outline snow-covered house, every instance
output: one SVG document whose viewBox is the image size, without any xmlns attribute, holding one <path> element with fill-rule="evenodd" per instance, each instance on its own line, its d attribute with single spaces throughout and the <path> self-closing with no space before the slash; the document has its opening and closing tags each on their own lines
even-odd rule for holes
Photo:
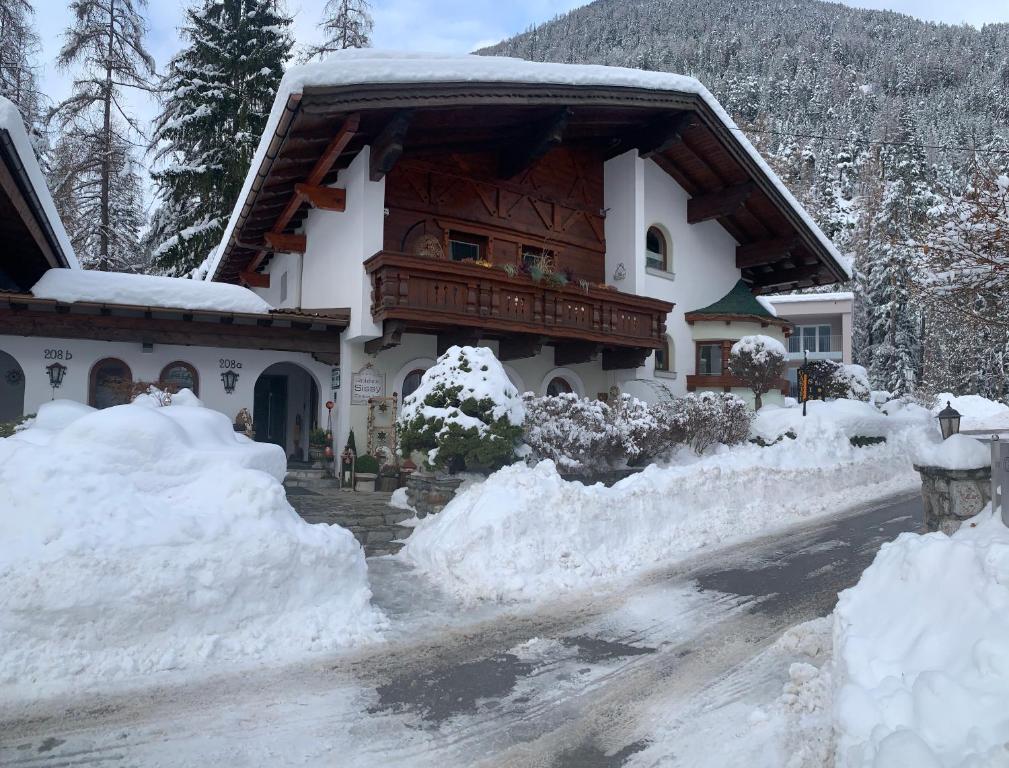
<svg viewBox="0 0 1009 768">
<path fill-rule="evenodd" d="M 849 277 L 838 253 L 705 88 L 687 76 L 606 67 L 534 63 L 502 58 L 352 51 L 288 71 L 208 280 L 246 284 L 277 307 L 349 310 L 349 324 L 341 339 L 340 388 L 335 391 L 342 440 L 351 426 L 374 439 L 389 436 L 381 414 L 416 387 L 424 370 L 452 343 L 491 346 L 520 390 L 607 396 L 614 388 L 652 398 L 709 388 L 746 395 L 713 354 L 755 329 L 783 340 L 790 328 L 754 297 L 766 292 L 843 281 Z M 705 312 L 727 301 L 746 311 Z"/>
<path fill-rule="evenodd" d="M 220 283 L 81 270 L 56 210 L 16 108 L 0 98 L 0 266 L 0 421 L 11 421 L 36 411 L 41 403 L 54 397 L 67 398 L 101 407 L 126 401 L 136 382 L 165 382 L 191 388 L 206 404 L 234 418 L 243 407 L 253 412 L 259 439 L 280 443 L 292 457 L 306 454 L 309 429 L 325 423 L 325 394 L 332 366 L 339 362 L 339 336 L 349 320 L 346 312 L 277 310 L 247 288 Z"/>
<path fill-rule="evenodd" d="M 772 306 L 777 316 L 791 327 L 787 343 L 786 377 L 794 391 L 796 386 L 797 372 L 804 360 L 829 360 L 846 364 L 852 364 L 852 319 L 854 296 L 852 292 L 833 292 L 828 293 L 768 295 L 760 298 Z"/>
</svg>

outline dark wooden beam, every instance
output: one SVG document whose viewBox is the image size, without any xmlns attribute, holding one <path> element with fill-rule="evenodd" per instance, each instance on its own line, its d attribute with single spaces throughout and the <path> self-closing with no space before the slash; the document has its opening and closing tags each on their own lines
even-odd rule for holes
<svg viewBox="0 0 1009 768">
<path fill-rule="evenodd" d="M 783 237 L 737 246 L 736 251 L 736 268 L 744 269 L 772 264 L 788 259 L 792 253 L 800 244 L 800 240 L 796 237 Z"/>
<path fill-rule="evenodd" d="M 559 366 L 590 362 L 598 355 L 601 349 L 601 345 L 590 342 L 573 341 L 569 342 L 556 343 L 554 351 L 554 365 Z"/>
<path fill-rule="evenodd" d="M 365 342 L 364 348 L 366 353 L 371 354 L 376 354 L 381 351 L 397 346 L 401 343 L 402 334 L 405 330 L 405 322 L 396 320 L 387 320 L 383 322 L 383 335 L 377 338 Z"/>
<path fill-rule="evenodd" d="M 537 356 L 541 351 L 546 338 L 541 336 L 531 335 L 515 335 L 502 338 L 499 343 L 498 360 L 505 361 L 533 357 Z"/>
<path fill-rule="evenodd" d="M 709 193 L 695 196 L 689 199 L 687 216 L 689 224 L 694 224 L 731 215 L 740 208 L 754 191 L 755 187 L 754 182 L 746 182 Z"/>
<path fill-rule="evenodd" d="M 304 253 L 307 248 L 307 237 L 303 234 L 289 234 L 274 232 L 268 232 L 263 235 L 266 242 L 274 252 L 283 252 Z"/>
<path fill-rule="evenodd" d="M 499 176 L 504 179 L 512 179 L 528 168 L 562 142 L 571 114 L 571 109 L 563 108 L 541 124 L 528 136 L 505 149 L 499 163 Z"/>
<path fill-rule="evenodd" d="M 241 271 L 239 277 L 243 284 L 250 288 L 270 288 L 270 275 L 257 272 L 246 271 Z"/>
<path fill-rule="evenodd" d="M 642 366 L 653 350 L 649 348 L 633 347 L 616 348 L 604 349 L 602 353 L 602 370 L 610 370 L 633 369 Z"/>
<path fill-rule="evenodd" d="M 370 181 L 379 181 L 390 172 L 403 153 L 403 146 L 406 134 L 412 119 L 412 110 L 402 110 L 395 115 L 371 144 L 370 155 Z"/>
<path fill-rule="evenodd" d="M 767 288 L 785 286 L 815 279 L 822 271 L 824 266 L 815 264 L 784 270 L 752 274 L 752 285 L 756 288 Z"/>
<path fill-rule="evenodd" d="M 651 122 L 642 128 L 628 134 L 619 139 L 608 154 L 611 157 L 621 154 L 633 148 L 637 148 L 639 156 L 646 159 L 662 154 L 681 142 L 685 132 L 696 124 L 696 116 L 688 111 L 670 116 L 664 116 Z"/>
<path fill-rule="evenodd" d="M 327 211 L 344 212 L 346 205 L 346 191 L 341 188 L 327 187 L 319 185 L 312 185 L 298 182 L 295 186 L 295 193 L 311 204 L 314 208 Z"/>
<path fill-rule="evenodd" d="M 483 333 L 482 329 L 457 327 L 449 331 L 445 331 L 437 333 L 437 356 L 442 356 L 451 346 L 476 346 L 482 337 Z"/>
</svg>

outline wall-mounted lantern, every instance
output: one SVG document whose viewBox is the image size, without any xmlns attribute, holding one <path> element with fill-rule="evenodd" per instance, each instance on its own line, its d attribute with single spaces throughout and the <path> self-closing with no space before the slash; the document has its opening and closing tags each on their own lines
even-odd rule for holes
<svg viewBox="0 0 1009 768">
<path fill-rule="evenodd" d="M 939 422 L 943 440 L 947 439 L 953 435 L 959 433 L 960 427 L 961 414 L 951 407 L 951 403 L 948 400 L 946 408 L 939 412 L 937 417 Z"/>
<path fill-rule="evenodd" d="M 236 371 L 230 369 L 221 373 L 221 379 L 223 383 L 226 394 L 232 394 L 235 389 L 239 375 Z"/>
<path fill-rule="evenodd" d="M 64 379 L 65 374 L 67 370 L 67 366 L 57 362 L 47 365 L 45 369 L 48 375 L 51 388 L 55 390 L 55 389 L 60 387 Z"/>
</svg>

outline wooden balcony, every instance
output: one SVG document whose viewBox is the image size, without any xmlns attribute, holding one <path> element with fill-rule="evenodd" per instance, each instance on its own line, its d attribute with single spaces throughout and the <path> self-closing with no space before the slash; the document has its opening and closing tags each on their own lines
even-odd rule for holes
<svg viewBox="0 0 1009 768">
<path fill-rule="evenodd" d="M 478 265 L 391 252 L 380 252 L 364 263 L 372 282 L 372 315 L 388 327 L 390 321 L 399 321 L 407 331 L 431 332 L 462 327 L 487 337 L 504 338 L 517 334 L 551 343 L 578 342 L 586 354 L 604 353 L 604 367 L 630 367 L 631 358 L 643 358 L 664 343 L 666 317 L 673 307 L 671 303 L 596 287 L 562 286 L 533 281 L 525 276 L 511 277 L 499 267 L 483 267 Z M 627 352 L 623 356 L 610 354 L 611 364 L 607 366 L 607 350 Z"/>
<path fill-rule="evenodd" d="M 738 378 L 728 373 L 714 375 L 704 374 L 688 374 L 685 379 L 688 392 L 701 391 L 715 391 L 720 390 L 727 392 L 734 388 L 749 389 L 749 387 Z M 779 389 L 782 396 L 788 396 L 790 387 L 788 380 L 782 379 L 775 389 Z"/>
</svg>

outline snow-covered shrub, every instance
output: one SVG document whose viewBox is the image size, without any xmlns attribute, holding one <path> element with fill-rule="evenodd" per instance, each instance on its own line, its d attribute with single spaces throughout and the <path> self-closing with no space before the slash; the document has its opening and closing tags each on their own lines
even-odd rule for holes
<svg viewBox="0 0 1009 768">
<path fill-rule="evenodd" d="M 828 360 L 817 360 L 806 363 L 806 368 L 810 376 L 810 385 L 822 388 L 823 398 L 828 399 L 847 399 L 868 402 L 870 398 L 870 387 L 866 370 L 861 366 L 843 364 Z"/>
<path fill-rule="evenodd" d="M 685 397 L 675 401 L 674 405 L 682 410 L 681 417 L 685 440 L 699 455 L 712 446 L 719 443 L 730 445 L 742 443 L 748 437 L 752 416 L 744 401 L 731 393 L 717 394 L 710 391 L 697 394 L 690 393 Z"/>
<path fill-rule="evenodd" d="M 618 467 L 641 457 L 655 455 L 649 452 L 657 422 L 646 403 L 624 394 L 612 405 L 600 400 L 584 398 L 572 393 L 563 393 L 556 396 L 535 396 L 527 393 L 524 401 L 526 410 L 525 443 L 531 450 L 531 460 L 552 459 L 561 471 L 578 474 L 588 474 L 594 470 Z"/>
<path fill-rule="evenodd" d="M 490 472 L 514 461 L 521 439 L 525 412 L 521 398 L 491 350 L 487 348 L 451 346 L 424 375 L 418 389 L 404 399 L 402 412 L 397 423 L 402 454 L 408 456 L 415 451 L 425 453 L 427 465 L 454 473 L 464 471 Z"/>
<path fill-rule="evenodd" d="M 754 409 L 759 410 L 762 405 L 762 395 L 766 393 L 779 384 L 784 368 L 786 353 L 785 347 L 777 340 L 771 337 L 758 334 L 744 337 L 735 343 L 731 349 L 728 364 L 730 372 L 754 392 Z"/>
</svg>

